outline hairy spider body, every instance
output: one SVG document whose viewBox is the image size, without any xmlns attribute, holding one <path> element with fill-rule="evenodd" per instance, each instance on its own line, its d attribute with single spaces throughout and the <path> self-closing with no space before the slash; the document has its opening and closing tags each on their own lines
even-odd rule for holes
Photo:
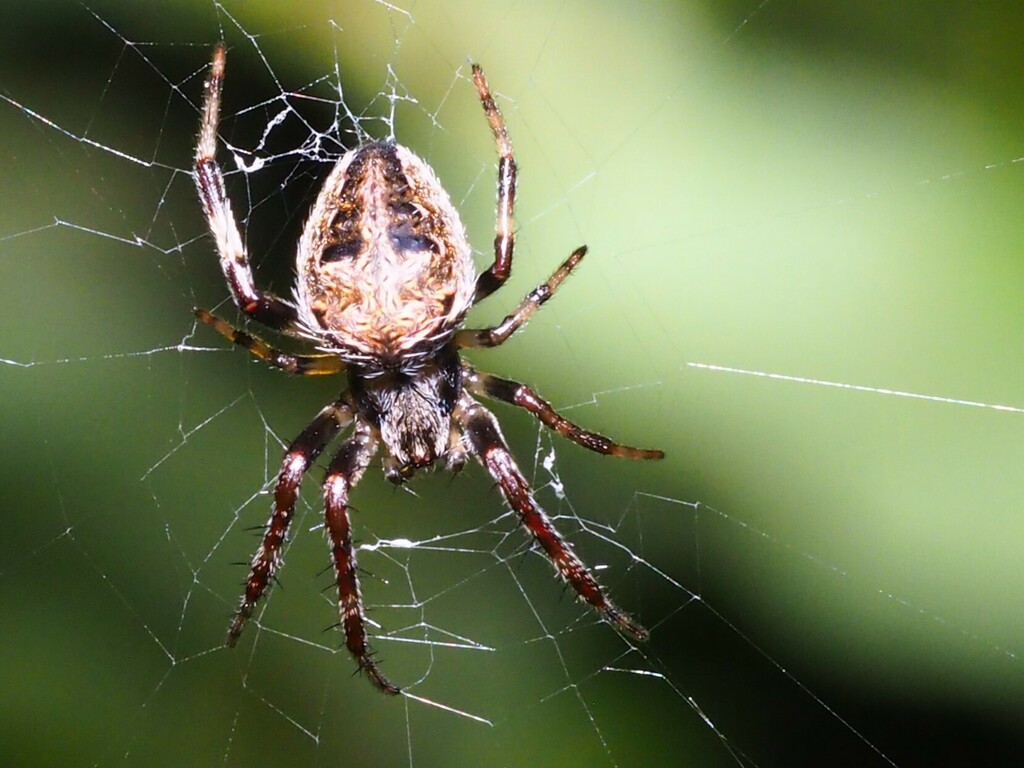
<svg viewBox="0 0 1024 768">
<path fill-rule="evenodd" d="M 390 461 L 386 469 L 389 479 L 397 482 L 410 477 L 416 469 L 432 465 L 446 454 L 452 434 L 452 414 L 462 394 L 462 372 L 457 352 L 447 349 L 412 375 L 402 372 L 366 376 L 357 369 L 350 369 L 349 383 L 355 406 L 379 431 L 381 439 L 388 452 Z"/>
<path fill-rule="evenodd" d="M 320 353 L 307 356 L 283 352 L 199 308 L 196 317 L 273 367 L 298 375 L 347 374 L 348 387 L 319 413 L 287 449 L 275 484 L 273 509 L 250 567 L 243 596 L 228 633 L 227 644 L 233 646 L 274 578 L 303 477 L 325 448 L 347 428 L 352 430 L 331 459 L 323 484 L 325 520 L 345 644 L 361 669 L 380 690 L 394 695 L 400 690 L 382 674 L 369 648 L 348 508 L 349 494 L 378 450 L 382 450 L 385 476 L 398 484 L 439 461 L 455 472 L 472 456 L 494 477 L 508 504 L 565 581 L 619 631 L 646 640 L 647 631 L 613 604 L 537 503 L 492 414 L 473 397 L 483 396 L 520 406 L 557 433 L 597 453 L 635 459 L 660 459 L 662 451 L 627 447 L 569 422 L 526 385 L 476 371 L 459 357 L 461 348 L 498 346 L 508 339 L 558 288 L 587 252 L 582 246 L 495 327 L 460 329 L 468 309 L 507 281 L 512 261 L 516 166 L 506 128 L 480 67 L 473 65 L 473 79 L 498 148 L 498 201 L 493 264 L 475 276 L 469 245 L 456 209 L 430 167 L 411 151 L 392 142 L 374 142 L 344 154 L 325 181 L 299 241 L 294 303 L 257 289 L 215 155 L 226 48 L 220 44 L 214 50 L 195 159 L 195 177 L 199 196 L 220 256 L 221 266 L 237 307 L 250 318 L 282 333 L 312 341 Z"/>
<path fill-rule="evenodd" d="M 326 350 L 334 351 L 347 363 L 364 366 L 367 376 L 380 371 L 402 371 L 412 374 L 452 337 L 472 303 L 475 287 L 474 265 L 465 231 L 449 197 L 430 168 L 408 149 L 392 143 L 376 142 L 345 154 L 327 179 L 312 210 L 299 245 L 296 305 L 303 330 Z"/>
</svg>

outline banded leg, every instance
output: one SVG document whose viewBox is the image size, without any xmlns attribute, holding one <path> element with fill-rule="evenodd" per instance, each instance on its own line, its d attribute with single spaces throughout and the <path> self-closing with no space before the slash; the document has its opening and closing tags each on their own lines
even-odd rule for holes
<svg viewBox="0 0 1024 768">
<path fill-rule="evenodd" d="M 197 318 L 212 327 L 235 344 L 247 350 L 253 355 L 273 366 L 292 374 L 308 376 L 338 374 L 346 368 L 339 356 L 328 354 L 306 355 L 290 354 L 274 348 L 261 339 L 239 330 L 227 322 L 213 315 L 206 310 L 197 308 L 194 312 Z"/>
<path fill-rule="evenodd" d="M 476 371 L 463 362 L 463 384 L 469 392 L 505 402 L 524 408 L 546 426 L 572 442 L 597 453 L 623 458 L 648 460 L 664 458 L 664 452 L 656 449 L 644 449 L 621 445 L 602 435 L 585 429 L 564 418 L 546 401 L 525 384 Z"/>
<path fill-rule="evenodd" d="M 617 607 L 607 598 L 596 580 L 537 504 L 527 482 L 518 468 L 501 434 L 496 420 L 490 411 L 465 396 L 460 404 L 462 422 L 468 435 L 473 453 L 498 484 L 511 508 L 519 517 L 521 523 L 540 545 L 562 579 L 572 587 L 581 598 L 592 606 L 619 631 L 642 641 L 648 638 L 647 630 Z"/>
<path fill-rule="evenodd" d="M 306 471 L 323 449 L 351 419 L 348 408 L 339 402 L 325 407 L 288 448 L 275 486 L 273 512 L 266 525 L 262 542 L 251 562 L 249 574 L 245 584 L 245 591 L 230 627 L 226 643 L 228 647 L 234 647 L 247 621 L 251 616 L 258 601 L 264 594 L 282 561 L 281 552 L 293 514 L 302 479 Z"/>
<path fill-rule="evenodd" d="M 494 241 L 495 259 L 491 267 L 477 277 L 474 303 L 478 302 L 495 291 L 507 280 L 511 270 L 514 246 L 514 217 L 517 171 L 516 161 L 503 117 L 494 100 L 485 76 L 479 65 L 474 64 L 472 68 L 473 78 L 481 102 L 494 136 L 499 157 L 497 196 L 496 236 Z"/>
<path fill-rule="evenodd" d="M 247 254 L 226 193 L 222 172 L 216 162 L 216 148 L 221 92 L 227 51 L 222 43 L 214 48 L 210 74 L 205 84 L 203 114 L 195 157 L 194 176 L 200 200 L 219 253 L 221 267 L 237 306 L 250 317 L 271 328 L 289 330 L 294 324 L 297 316 L 294 307 L 272 294 L 260 291 L 255 285 Z"/>
<path fill-rule="evenodd" d="M 587 246 L 581 246 L 575 250 L 545 282 L 538 286 L 526 296 L 513 312 L 507 316 L 498 324 L 492 327 L 483 329 L 467 329 L 458 332 L 455 337 L 455 343 L 458 348 L 477 347 L 494 347 L 500 345 L 529 320 L 533 313 L 551 297 L 587 253 Z"/>
<path fill-rule="evenodd" d="M 370 427 L 357 422 L 356 433 L 343 444 L 330 465 L 324 483 L 325 519 L 338 593 L 338 605 L 346 646 L 362 670 L 374 685 L 383 692 L 393 696 L 401 691 L 380 672 L 366 638 L 364 611 L 359 585 L 355 551 L 352 540 L 348 506 L 349 491 L 358 482 L 376 450 L 377 442 Z"/>
</svg>

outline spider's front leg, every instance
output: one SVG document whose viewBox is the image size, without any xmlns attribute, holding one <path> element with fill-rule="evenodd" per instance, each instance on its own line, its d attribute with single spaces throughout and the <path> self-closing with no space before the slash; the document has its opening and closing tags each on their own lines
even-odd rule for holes
<svg viewBox="0 0 1024 768">
<path fill-rule="evenodd" d="M 602 435 L 585 429 L 563 417 L 545 400 L 525 384 L 486 373 L 480 373 L 467 364 L 463 362 L 463 383 L 469 392 L 499 400 L 524 408 L 546 426 L 565 438 L 596 453 L 623 458 L 648 460 L 664 458 L 664 452 L 657 449 L 644 449 L 620 444 Z"/>
<path fill-rule="evenodd" d="M 469 439 L 472 452 L 497 482 L 510 506 L 519 517 L 521 523 L 535 538 L 560 575 L 579 595 L 620 631 L 642 641 L 648 640 L 648 631 L 609 600 L 596 580 L 537 504 L 526 480 L 517 466 L 501 433 L 495 417 L 485 408 L 465 395 L 459 405 L 459 418 Z"/>
<path fill-rule="evenodd" d="M 338 402 L 325 407 L 303 432 L 292 443 L 285 454 L 275 487 L 273 512 L 266 525 L 261 545 L 252 559 L 243 597 L 230 627 L 226 643 L 230 648 L 235 646 L 247 621 L 251 616 L 258 601 L 264 594 L 282 561 L 281 552 L 294 511 L 296 501 L 303 476 L 324 448 L 351 419 L 347 405 Z"/>
<path fill-rule="evenodd" d="M 194 177 L 201 203 L 218 250 L 221 267 L 236 304 L 248 316 L 269 327 L 282 330 L 291 330 L 297 316 L 294 307 L 276 296 L 260 291 L 255 285 L 247 254 L 225 190 L 223 175 L 216 161 L 216 147 L 221 93 L 227 51 L 223 43 L 215 47 L 211 64 L 211 71 L 205 85 L 203 114 L 195 156 Z"/>
<path fill-rule="evenodd" d="M 358 421 L 355 432 L 340 448 L 329 467 L 324 482 L 325 519 L 338 593 L 338 606 L 347 648 L 372 683 L 383 692 L 393 696 L 401 691 L 380 672 L 366 639 L 364 609 L 359 585 L 355 552 L 352 540 L 348 506 L 349 492 L 361 477 L 377 448 L 377 441 L 372 429 L 368 424 Z"/>
</svg>

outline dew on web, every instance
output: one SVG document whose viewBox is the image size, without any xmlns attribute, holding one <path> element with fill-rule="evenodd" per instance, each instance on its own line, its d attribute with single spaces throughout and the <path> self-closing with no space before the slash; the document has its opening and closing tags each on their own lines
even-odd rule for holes
<svg viewBox="0 0 1024 768">
<path fill-rule="evenodd" d="M 288 9 L 269 3 L 200 3 L 198 9 L 138 9 L 110 1 L 30 10 L 0 44 L 2 282 L 0 368 L 9 444 L 3 478 L 8 518 L 0 548 L 6 701 L 34 724 L 0 736 L 0 750 L 21 765 L 300 764 L 767 765 L 847 759 L 849 765 L 923 765 L 964 755 L 1017 753 L 1021 665 L 1021 429 L 1024 146 L 1016 119 L 1024 109 L 1015 39 L 1021 12 L 890 10 L 878 17 L 778 0 L 687 9 L 659 2 L 641 14 L 601 5 L 534 12 L 515 3 L 404 5 L 365 1 Z M 426 474 L 395 490 L 373 463 L 351 498 L 368 624 L 382 669 L 406 690 L 398 701 L 381 696 L 357 674 L 336 627 L 316 467 L 303 487 L 279 577 L 234 651 L 222 647 L 288 442 L 343 385 L 336 376 L 294 380 L 251 359 L 192 318 L 197 305 L 236 319 L 195 194 L 191 165 L 210 50 L 222 38 L 230 49 L 217 156 L 261 285 L 288 295 L 296 240 L 320 182 L 346 147 L 388 137 L 411 147 L 433 165 L 465 219 L 479 269 L 492 255 L 496 156 L 470 78 L 469 61 L 486 66 L 520 163 L 514 277 L 469 318 L 474 326 L 495 323 L 579 244 L 590 246 L 586 262 L 513 343 L 467 355 L 478 368 L 528 382 L 572 420 L 623 441 L 667 450 L 660 467 L 590 455 L 510 408 L 493 407 L 540 504 L 618 604 L 651 630 L 649 643 L 628 642 L 567 591 L 479 467 Z"/>
</svg>

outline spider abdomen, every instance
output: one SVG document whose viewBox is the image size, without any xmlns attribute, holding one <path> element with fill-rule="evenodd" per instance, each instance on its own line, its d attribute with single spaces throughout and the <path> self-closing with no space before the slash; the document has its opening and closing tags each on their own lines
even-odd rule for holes
<svg viewBox="0 0 1024 768">
<path fill-rule="evenodd" d="M 415 370 L 421 357 L 428 356 L 448 340 L 472 303 L 476 275 L 463 226 L 448 196 L 428 165 L 408 149 L 390 142 L 374 142 L 346 154 L 334 168 L 315 203 L 298 248 L 297 308 L 305 330 L 350 361 L 377 368 Z"/>
</svg>

